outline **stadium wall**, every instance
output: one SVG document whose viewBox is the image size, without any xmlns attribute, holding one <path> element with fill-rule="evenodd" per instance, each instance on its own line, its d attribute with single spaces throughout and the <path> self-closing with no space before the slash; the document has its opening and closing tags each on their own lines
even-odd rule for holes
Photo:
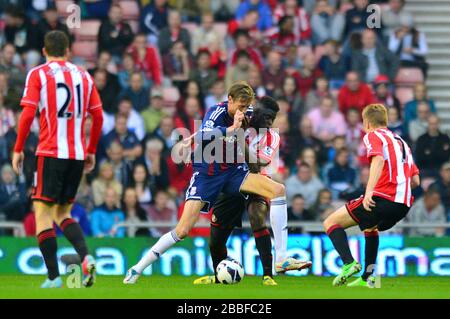
<svg viewBox="0 0 450 319">
<path fill-rule="evenodd" d="M 378 273 L 385 276 L 450 276 L 450 243 L 448 238 L 415 238 L 398 235 L 380 236 L 380 247 L 378 261 Z M 212 271 L 207 239 L 199 237 L 184 240 L 168 251 L 163 256 L 153 267 L 146 270 L 144 275 L 159 274 L 167 275 L 178 274 L 187 276 L 208 274 Z M 88 243 L 98 262 L 97 267 L 99 275 L 124 275 L 128 267 L 135 263 L 156 240 L 151 238 L 100 239 L 90 238 Z M 298 255 L 302 259 L 310 259 L 313 263 L 312 270 L 290 273 L 294 276 L 302 276 L 310 274 L 320 276 L 327 276 L 336 275 L 340 269 L 340 260 L 330 241 L 327 236 L 291 235 L 289 239 L 288 255 Z M 0 241 L 0 274 L 20 274 L 41 275 L 45 274 L 46 270 L 34 238 L 16 238 L 2 237 Z M 246 235 L 232 236 L 228 243 L 230 256 L 240 261 L 244 266 L 247 275 L 262 275 L 262 270 L 254 240 Z M 354 256 L 361 261 L 364 257 L 364 237 L 350 237 L 350 245 Z M 73 249 L 65 239 L 60 239 L 58 256 L 75 253 Z M 66 274 L 66 266 L 60 262 L 60 269 L 62 274 Z"/>
</svg>

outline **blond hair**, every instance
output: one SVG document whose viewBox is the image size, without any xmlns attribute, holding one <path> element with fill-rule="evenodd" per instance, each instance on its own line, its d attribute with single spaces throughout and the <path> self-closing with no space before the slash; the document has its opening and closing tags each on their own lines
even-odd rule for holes
<svg viewBox="0 0 450 319">
<path fill-rule="evenodd" d="M 255 98 L 255 94 L 252 88 L 247 82 L 243 81 L 238 81 L 240 82 L 233 83 L 231 87 L 229 88 L 228 92 L 228 96 L 231 96 L 234 101 L 241 101 L 245 103 L 252 103 Z"/>
<path fill-rule="evenodd" d="M 369 124 L 375 128 L 382 127 L 386 127 L 388 122 L 387 110 L 385 106 L 382 104 L 374 103 L 376 104 L 370 104 L 365 107 L 362 112 L 362 118 L 366 120 Z"/>
</svg>

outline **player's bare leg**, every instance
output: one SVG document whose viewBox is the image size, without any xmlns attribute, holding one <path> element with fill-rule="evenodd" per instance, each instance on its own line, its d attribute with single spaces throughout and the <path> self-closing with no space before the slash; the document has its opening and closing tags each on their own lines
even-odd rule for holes
<svg viewBox="0 0 450 319">
<path fill-rule="evenodd" d="M 359 272 L 362 268 L 360 264 L 356 261 L 354 259 L 351 253 L 345 229 L 357 225 L 357 223 L 352 219 L 345 206 L 343 206 L 328 217 L 323 223 L 326 232 L 332 241 L 333 245 L 343 261 L 344 265 L 340 274 L 334 279 L 333 284 L 335 286 L 340 286 L 345 284 L 350 277 Z"/>
<path fill-rule="evenodd" d="M 78 222 L 71 217 L 72 204 L 65 204 L 63 205 L 56 205 L 56 209 L 54 209 L 52 218 L 75 249 L 80 258 L 84 277 L 83 280 L 83 285 L 90 288 L 95 282 L 95 276 L 96 268 L 94 256 L 89 255 L 88 249 L 83 232 Z"/>
<path fill-rule="evenodd" d="M 276 259 L 275 267 L 276 271 L 282 273 L 291 270 L 298 270 L 311 267 L 311 262 L 302 262 L 287 256 L 287 242 L 288 238 L 287 225 L 287 208 L 285 186 L 265 176 L 258 174 L 250 173 L 245 180 L 241 188 L 241 192 L 247 192 L 256 194 L 270 199 L 270 211 L 271 223 L 274 236 Z"/>
<path fill-rule="evenodd" d="M 48 279 L 42 284 L 41 288 L 58 288 L 62 287 L 62 283 L 59 272 L 57 257 L 57 247 L 56 234 L 54 229 L 52 216 L 56 206 L 57 205 L 45 203 L 40 201 L 34 201 L 33 203 L 35 211 L 36 229 L 36 233 L 40 249 L 46 266 L 48 271 Z"/>
<path fill-rule="evenodd" d="M 159 258 L 162 254 L 179 241 L 187 237 L 189 233 L 195 225 L 199 217 L 200 211 L 204 203 L 199 200 L 187 200 L 185 204 L 182 215 L 175 229 L 161 236 L 157 243 L 151 247 L 149 251 L 145 254 L 137 264 L 129 269 L 123 282 L 126 284 L 135 284 L 143 270 L 149 266 Z"/>
</svg>

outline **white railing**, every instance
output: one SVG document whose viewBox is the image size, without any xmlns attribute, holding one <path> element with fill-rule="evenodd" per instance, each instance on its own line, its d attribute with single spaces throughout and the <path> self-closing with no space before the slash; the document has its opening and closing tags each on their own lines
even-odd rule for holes
<svg viewBox="0 0 450 319">
<path fill-rule="evenodd" d="M 25 230 L 22 222 L 15 222 L 1 221 L 0 224 L 0 229 L 12 229 L 13 231 L 13 235 L 16 237 L 25 237 Z"/>
</svg>

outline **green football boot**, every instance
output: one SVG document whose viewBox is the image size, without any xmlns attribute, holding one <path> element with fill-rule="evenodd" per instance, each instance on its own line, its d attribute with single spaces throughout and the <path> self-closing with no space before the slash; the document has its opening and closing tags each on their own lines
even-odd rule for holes
<svg viewBox="0 0 450 319">
<path fill-rule="evenodd" d="M 376 279 L 374 276 L 370 276 L 366 279 L 368 280 L 363 280 L 362 276 L 353 281 L 347 284 L 347 287 L 360 287 L 373 288 L 375 287 Z"/>
<path fill-rule="evenodd" d="M 348 278 L 361 271 L 362 267 L 357 261 L 353 261 L 353 262 L 349 264 L 345 264 L 342 268 L 341 272 L 338 276 L 337 275 L 333 281 L 333 286 L 341 286 L 345 284 L 346 283 Z"/>
</svg>

